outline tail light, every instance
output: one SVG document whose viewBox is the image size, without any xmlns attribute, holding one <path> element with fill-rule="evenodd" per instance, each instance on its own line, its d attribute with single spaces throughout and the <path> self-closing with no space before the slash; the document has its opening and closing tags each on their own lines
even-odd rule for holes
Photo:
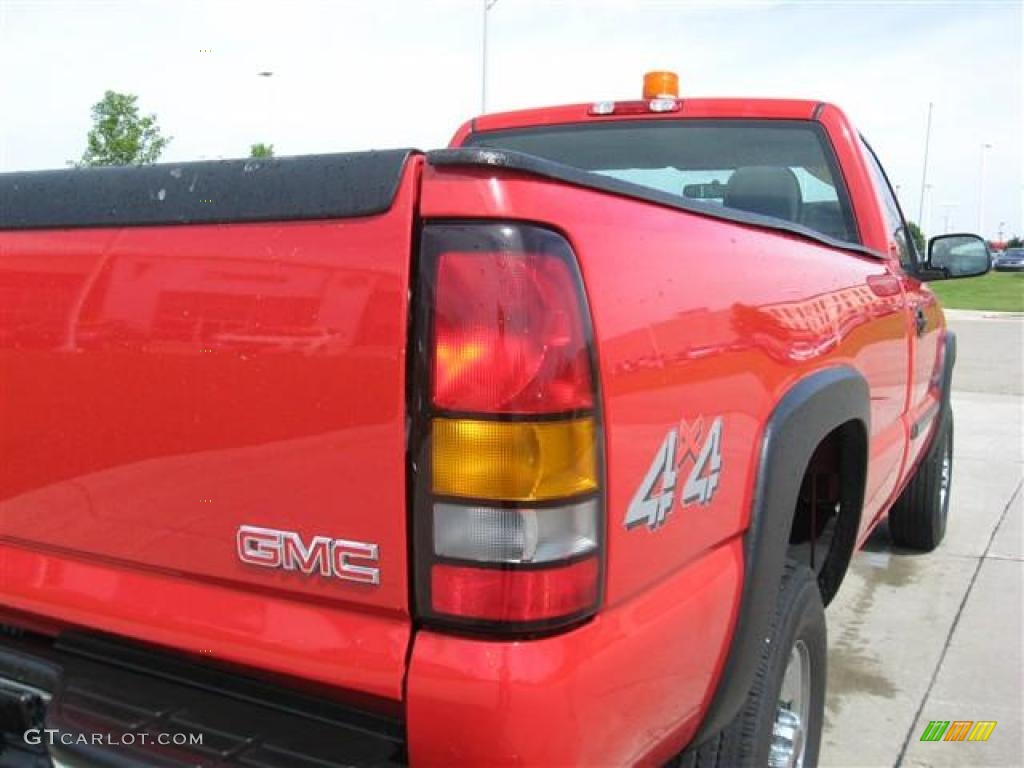
<svg viewBox="0 0 1024 768">
<path fill-rule="evenodd" d="M 604 564 L 603 451 L 591 328 L 577 263 L 568 243 L 559 234 L 534 226 L 515 224 L 445 223 L 424 226 L 420 253 L 411 408 L 411 460 L 416 606 L 421 619 L 448 627 L 498 632 L 533 633 L 562 628 L 593 615 L 601 599 Z"/>
</svg>

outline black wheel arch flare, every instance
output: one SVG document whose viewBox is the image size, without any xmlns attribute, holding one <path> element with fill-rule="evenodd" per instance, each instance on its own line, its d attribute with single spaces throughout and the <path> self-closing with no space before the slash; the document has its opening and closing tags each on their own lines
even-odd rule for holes
<svg viewBox="0 0 1024 768">
<path fill-rule="evenodd" d="M 768 634 L 788 546 L 791 526 L 803 475 L 818 444 L 833 430 L 850 421 L 860 422 L 868 435 L 870 422 L 870 397 L 868 383 L 859 372 L 848 366 L 834 366 L 811 374 L 795 383 L 775 406 L 764 429 L 749 526 L 744 536 L 744 575 L 739 611 L 725 665 L 707 713 L 691 745 L 698 745 L 725 728 L 741 709 L 753 681 L 763 642 Z M 861 481 L 857 506 L 858 516 L 863 500 L 863 485 Z"/>
</svg>

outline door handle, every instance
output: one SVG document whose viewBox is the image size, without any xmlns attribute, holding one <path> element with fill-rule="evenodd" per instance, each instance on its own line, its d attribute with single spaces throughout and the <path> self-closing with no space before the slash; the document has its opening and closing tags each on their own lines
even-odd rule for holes
<svg viewBox="0 0 1024 768">
<path fill-rule="evenodd" d="M 917 306 L 914 311 L 915 317 L 915 324 L 917 336 L 920 336 L 924 335 L 927 325 L 927 319 L 924 310 L 922 306 Z"/>
</svg>

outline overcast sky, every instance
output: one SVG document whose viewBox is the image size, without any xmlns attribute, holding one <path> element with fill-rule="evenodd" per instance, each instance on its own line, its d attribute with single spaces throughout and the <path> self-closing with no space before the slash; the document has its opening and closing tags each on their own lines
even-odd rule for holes
<svg viewBox="0 0 1024 768">
<path fill-rule="evenodd" d="M 174 137 L 162 160 L 244 156 L 253 142 L 273 143 L 278 155 L 403 146 L 430 148 L 446 144 L 457 125 L 480 111 L 482 0 L 342 0 L 315 2 L 193 2 L 0 0 L 0 171 L 58 167 L 82 155 L 91 107 L 108 88 L 138 94 L 143 111 L 156 113 L 163 132 Z M 928 102 L 935 102 L 924 226 L 929 231 L 977 229 L 982 144 L 991 144 L 984 161 L 984 235 L 1023 233 L 1022 4 L 1019 0 L 984 2 L 688 2 L 665 0 L 500 0 L 490 13 L 488 111 L 638 96 L 645 69 L 673 69 L 680 74 L 683 95 L 804 97 L 831 101 L 844 108 L 879 153 L 910 217 L 917 220 Z"/>
</svg>

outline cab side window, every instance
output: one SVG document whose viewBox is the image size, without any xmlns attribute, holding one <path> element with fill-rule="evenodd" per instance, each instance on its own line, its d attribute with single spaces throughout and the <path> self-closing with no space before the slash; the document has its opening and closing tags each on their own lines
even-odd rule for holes
<svg viewBox="0 0 1024 768">
<path fill-rule="evenodd" d="M 913 271 L 917 263 L 917 255 L 913 239 L 910 235 L 897 201 L 883 169 L 870 145 L 861 139 L 862 146 L 868 161 L 868 166 L 873 182 L 881 197 L 883 205 L 883 214 L 885 218 L 888 232 L 897 245 L 899 259 L 901 266 L 908 271 Z"/>
</svg>

